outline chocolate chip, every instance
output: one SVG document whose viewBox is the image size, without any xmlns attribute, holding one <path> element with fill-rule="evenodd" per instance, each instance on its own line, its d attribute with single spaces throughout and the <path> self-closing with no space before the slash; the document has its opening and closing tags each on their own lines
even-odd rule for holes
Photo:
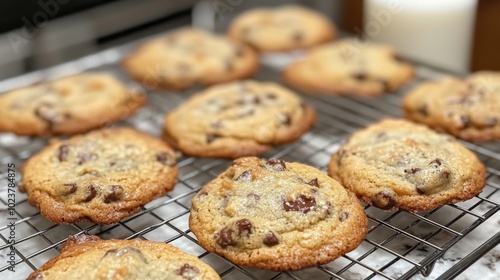
<svg viewBox="0 0 500 280">
<path fill-rule="evenodd" d="M 442 165 L 442 160 L 438 158 L 435 159 L 428 164 L 431 165 L 436 168 L 437 168 L 437 167 Z"/>
<path fill-rule="evenodd" d="M 59 147 L 59 151 L 58 158 L 60 162 L 65 161 L 66 161 L 68 156 L 69 148 L 67 145 L 62 145 Z"/>
<path fill-rule="evenodd" d="M 53 130 L 55 123 L 59 122 L 63 120 L 63 116 L 52 109 L 53 105 L 51 104 L 43 103 L 38 106 L 35 110 L 35 115 L 41 119 L 45 122 L 46 122 L 49 130 Z"/>
<path fill-rule="evenodd" d="M 291 118 L 289 114 L 287 113 L 281 113 L 279 116 L 279 117 L 281 124 L 288 126 L 291 124 Z"/>
<path fill-rule="evenodd" d="M 66 183 L 62 186 L 64 186 L 63 190 L 63 194 L 61 195 L 66 196 L 75 193 L 77 191 L 77 187 L 76 183 Z"/>
<path fill-rule="evenodd" d="M 162 151 L 157 153 L 156 154 L 156 160 L 164 165 L 172 166 L 175 165 L 175 159 L 166 152 Z"/>
<path fill-rule="evenodd" d="M 218 137 L 217 135 L 213 134 L 208 134 L 206 138 L 206 142 L 209 144 L 216 140 Z"/>
<path fill-rule="evenodd" d="M 387 133 L 383 132 L 379 133 L 376 136 L 376 141 L 378 142 L 385 141 L 388 137 L 387 138 Z"/>
<path fill-rule="evenodd" d="M 366 73 L 364 72 L 357 72 L 352 75 L 353 78 L 359 81 L 363 81 L 368 79 L 368 77 Z"/>
<path fill-rule="evenodd" d="M 389 92 L 391 90 L 390 86 L 389 81 L 388 81 L 385 79 L 379 78 L 377 81 L 381 84 L 384 92 Z"/>
<path fill-rule="evenodd" d="M 293 33 L 292 37 L 292 41 L 295 43 L 299 43 L 303 41 L 304 36 L 302 32 L 298 31 L 297 31 Z"/>
<path fill-rule="evenodd" d="M 339 221 L 342 222 L 348 219 L 349 217 L 349 212 L 341 212 L 339 215 Z"/>
<path fill-rule="evenodd" d="M 286 170 L 286 166 L 284 161 L 279 159 L 273 159 L 275 158 L 271 159 L 267 162 L 267 163 L 268 166 L 272 167 L 273 170 L 278 171 L 284 171 Z"/>
<path fill-rule="evenodd" d="M 428 108 L 427 103 L 426 105 L 425 103 L 421 105 L 417 108 L 417 112 L 422 115 L 424 116 L 428 116 Z"/>
<path fill-rule="evenodd" d="M 118 185 L 112 185 L 104 197 L 104 203 L 109 203 L 120 200 L 122 198 L 124 190 L 122 186 Z"/>
<path fill-rule="evenodd" d="M 112 249 L 107 251 L 106 252 L 102 258 L 104 258 L 110 255 L 117 256 L 115 257 L 120 257 L 126 254 L 131 253 L 136 254 L 143 262 L 147 264 L 148 262 L 144 255 L 142 253 L 139 249 L 132 247 L 129 246 L 125 247 L 116 249 Z"/>
<path fill-rule="evenodd" d="M 254 115 L 255 111 L 256 110 L 250 109 L 252 110 L 247 110 L 240 113 L 238 115 L 239 118 L 242 118 Z"/>
<path fill-rule="evenodd" d="M 420 168 L 412 168 L 410 169 L 405 169 L 404 172 L 408 174 L 414 174 L 421 170 Z"/>
<path fill-rule="evenodd" d="M 310 211 L 314 209 L 316 205 L 316 202 L 314 197 L 306 197 L 305 195 L 301 195 L 297 200 L 287 200 L 283 201 L 283 206 L 285 210 L 285 211 L 289 212 L 290 211 L 299 211 L 305 214 Z"/>
<path fill-rule="evenodd" d="M 267 95 L 266 93 L 266 98 L 272 100 L 273 100 L 277 99 L 277 95 L 273 93 L 268 93 Z"/>
<path fill-rule="evenodd" d="M 90 184 L 87 190 L 86 196 L 83 198 L 82 202 L 88 202 L 92 200 L 92 199 L 96 197 L 97 193 L 97 191 L 94 185 Z"/>
<path fill-rule="evenodd" d="M 451 172 L 446 171 L 442 171 L 444 172 L 441 172 L 440 176 L 445 179 L 449 179 L 450 173 Z"/>
<path fill-rule="evenodd" d="M 425 194 L 425 185 L 417 185 L 416 188 L 417 193 L 420 194 Z"/>
<path fill-rule="evenodd" d="M 248 171 L 245 171 L 238 176 L 235 180 L 238 181 L 252 181 L 252 171 L 250 170 L 246 170 Z"/>
<path fill-rule="evenodd" d="M 460 118 L 462 125 L 463 128 L 468 127 L 471 125 L 471 121 L 470 116 L 466 115 L 462 115 L 461 117 L 460 115 Z"/>
<path fill-rule="evenodd" d="M 246 232 L 246 236 L 248 237 L 253 233 L 252 228 L 253 227 L 251 221 L 247 219 L 242 219 L 236 222 L 236 223 L 238 230 L 238 236 L 241 237 L 242 235 L 242 234 Z"/>
<path fill-rule="evenodd" d="M 242 47 L 238 46 L 236 47 L 235 47 L 234 51 L 234 55 L 238 58 L 239 58 L 243 57 L 244 53 L 244 51 Z"/>
<path fill-rule="evenodd" d="M 178 269 L 174 271 L 176 274 L 181 276 L 185 279 L 190 280 L 194 279 L 199 273 L 200 272 L 198 268 L 192 266 L 186 263 Z"/>
<path fill-rule="evenodd" d="M 392 208 L 395 204 L 395 202 L 390 191 L 386 190 L 382 190 L 382 191 L 378 193 L 373 197 L 372 196 L 372 201 L 374 205 L 382 209 L 388 209 Z"/>
<path fill-rule="evenodd" d="M 236 241 L 233 238 L 234 232 L 235 231 L 228 227 L 225 227 L 222 229 L 216 234 L 215 239 L 216 243 L 220 245 L 222 248 L 226 248 L 228 246 L 232 246 L 236 245 Z"/>
<path fill-rule="evenodd" d="M 483 120 L 482 127 L 494 127 L 497 123 L 497 119 L 495 118 L 486 118 Z"/>
<path fill-rule="evenodd" d="M 272 231 L 268 231 L 265 236 L 263 240 L 263 244 L 270 247 L 274 246 L 278 244 L 279 244 L 279 240 L 276 236 Z"/>
<path fill-rule="evenodd" d="M 308 184 L 315 187 L 319 188 L 320 187 L 318 181 L 317 177 L 316 179 L 314 179 L 308 182 L 307 184 Z"/>
</svg>

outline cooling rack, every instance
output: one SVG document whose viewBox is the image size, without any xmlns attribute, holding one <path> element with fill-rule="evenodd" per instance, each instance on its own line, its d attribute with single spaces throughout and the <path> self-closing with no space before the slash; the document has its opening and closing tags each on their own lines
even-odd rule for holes
<svg viewBox="0 0 500 280">
<path fill-rule="evenodd" d="M 369 218 L 369 233 L 361 245 L 355 250 L 328 264 L 299 271 L 279 273 L 240 267 L 216 255 L 202 249 L 189 229 L 188 220 L 191 199 L 202 186 L 228 167 L 231 162 L 227 160 L 187 157 L 183 156 L 178 159 L 179 175 L 177 186 L 169 194 L 146 205 L 141 212 L 113 225 L 102 226 L 89 223 L 78 223 L 67 225 L 56 225 L 45 220 L 36 209 L 28 204 L 26 195 L 16 190 L 14 206 L 8 199 L 9 173 L 15 174 L 15 185 L 21 182 L 20 165 L 28 158 L 46 145 L 48 139 L 21 137 L 0 133 L 0 262 L 0 273 L 3 279 L 23 279 L 51 258 L 58 255 L 62 244 L 69 235 L 83 233 L 96 234 L 106 239 L 113 238 L 131 239 L 136 238 L 167 242 L 197 256 L 210 265 L 225 279 L 405 279 L 425 277 L 431 273 L 434 263 L 482 224 L 491 222 L 493 216 L 500 208 L 500 147 L 499 143 L 479 144 L 463 142 L 468 148 L 475 152 L 487 167 L 487 186 L 481 194 L 467 201 L 453 205 L 446 205 L 432 211 L 414 214 L 403 211 L 387 212 L 368 206 L 364 206 Z M 403 93 L 420 81 L 441 76 L 441 72 L 419 66 L 416 79 L 408 86 L 396 94 L 388 94 L 376 99 L 365 99 L 301 94 L 304 98 L 318 110 L 317 126 L 295 143 L 278 147 L 262 156 L 266 158 L 276 157 L 289 161 L 299 161 L 324 170 L 332 154 L 352 132 L 384 117 L 401 117 L 400 104 Z M 118 65 L 119 60 L 138 42 L 85 57 L 53 68 L 35 72 L 0 82 L 0 92 L 58 76 L 90 70 L 109 72 L 127 82 L 131 82 Z M 156 136 L 160 134 L 165 113 L 183 102 L 199 88 L 181 93 L 169 93 L 164 91 L 148 90 L 149 105 L 134 116 L 116 125 L 132 126 Z M 490 238 L 473 245 L 477 248 L 432 279 L 449 279 L 457 275 L 498 244 L 500 237 L 498 232 Z M 279 73 L 275 69 L 264 66 L 254 77 L 259 80 L 279 82 Z M 8 262 L 14 253 L 15 272 L 11 272 Z M 14 248 L 9 246 L 13 236 L 15 240 Z M 15 168 L 9 168 L 9 164 L 14 164 Z"/>
</svg>

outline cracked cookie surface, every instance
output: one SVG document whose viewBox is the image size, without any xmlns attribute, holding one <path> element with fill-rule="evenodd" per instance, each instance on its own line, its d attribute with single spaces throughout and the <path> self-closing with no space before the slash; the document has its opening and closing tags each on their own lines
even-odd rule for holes
<svg viewBox="0 0 500 280">
<path fill-rule="evenodd" d="M 123 65 L 132 78 L 143 84 L 148 88 L 162 88 L 172 90 L 181 90 L 199 84 L 207 85 L 237 80 L 251 75 L 258 69 L 258 58 L 256 53 L 249 47 L 239 42 L 194 28 L 184 28 L 143 44 L 136 51 L 123 61 Z"/>
<path fill-rule="evenodd" d="M 146 98 L 144 94 L 132 91 L 111 75 L 97 72 L 95 73 L 84 73 L 38 84 L 16 90 L 0 95 L 0 131 L 8 131 L 19 135 L 40 136 L 77 134 L 119 120 L 131 115 L 146 103 Z"/>
<path fill-rule="evenodd" d="M 201 189 L 192 199 L 190 222 L 190 228 L 197 237 L 200 245 L 208 251 L 224 256 L 236 264 L 277 271 L 288 270 L 295 270 L 327 263 L 356 248 L 363 240 L 367 231 L 367 218 L 362 207 L 354 195 L 324 173 L 312 167 L 297 163 L 290 163 L 277 159 L 264 160 L 253 157 L 236 159 L 231 167 Z"/>
<path fill-rule="evenodd" d="M 305 104 L 300 97 L 278 84 L 253 81 L 242 81 L 221 85 L 213 86 L 194 96 L 166 116 L 163 131 L 163 137 L 166 141 L 186 154 L 194 156 L 232 158 L 261 154 L 277 145 L 295 141 L 311 128 L 316 119 L 316 114 L 313 108 Z"/>
<path fill-rule="evenodd" d="M 413 212 L 431 210 L 445 204 L 452 204 L 469 199 L 481 192 L 485 185 L 486 169 L 473 153 L 464 147 L 451 136 L 439 134 L 422 125 L 412 123 L 406 120 L 388 119 L 371 125 L 353 134 L 347 141 L 333 156 L 328 167 L 329 175 L 336 179 L 345 187 L 354 192 L 360 199 L 369 204 L 383 209 L 392 210 L 401 209 Z"/>
<path fill-rule="evenodd" d="M 291 64 L 284 70 L 283 77 L 286 83 L 308 92 L 341 95 L 366 96 L 379 96 L 384 93 L 398 90 L 413 78 L 414 74 L 413 66 L 398 59 L 393 48 L 388 46 L 371 43 L 365 43 L 350 39 L 346 39 L 312 48 L 304 58 Z"/>
<path fill-rule="evenodd" d="M 500 140 L 500 72 L 478 72 L 464 79 L 450 77 L 439 81 L 424 82 L 405 96 L 403 103 L 403 108 L 408 119 L 425 124 L 437 130 L 444 131 L 462 139 L 470 141 L 485 141 Z"/>
<path fill-rule="evenodd" d="M 184 252 L 172 245 L 161 242 L 148 241 L 139 239 L 125 240 L 103 240 L 96 236 L 82 234 L 69 237 L 63 245 L 60 255 L 50 260 L 29 276 L 27 280 L 90 279 L 121 279 L 132 280 L 137 279 L 168 280 L 215 280 L 220 278 L 213 269 L 195 256 Z"/>
<path fill-rule="evenodd" d="M 27 193 L 29 202 L 38 208 L 45 218 L 56 223 L 63 224 L 86 221 L 90 221 L 100 224 L 109 224 L 118 222 L 123 218 L 138 212 L 140 208 L 150 201 L 163 195 L 174 187 L 178 173 L 175 154 L 171 148 L 161 140 L 130 128 L 109 128 L 75 136 L 66 140 L 54 141 L 41 151 L 29 159 L 22 167 L 23 179 L 20 189 Z"/>
<path fill-rule="evenodd" d="M 228 33 L 230 37 L 248 44 L 260 51 L 267 52 L 286 51 L 310 47 L 334 39 L 337 32 L 333 23 L 325 16 L 313 10 L 293 5 L 287 5 L 278 8 L 266 9 L 261 8 L 248 11 L 240 15 L 231 23 Z"/>
</svg>

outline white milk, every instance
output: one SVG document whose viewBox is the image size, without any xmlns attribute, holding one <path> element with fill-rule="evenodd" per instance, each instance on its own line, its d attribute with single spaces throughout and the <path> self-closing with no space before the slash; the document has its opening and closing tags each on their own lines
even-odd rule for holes
<svg viewBox="0 0 500 280">
<path fill-rule="evenodd" d="M 365 0 L 364 17 L 364 38 L 372 41 L 391 44 L 395 47 L 402 56 L 429 65 L 455 72 L 467 72 L 469 68 L 477 0 Z"/>
</svg>

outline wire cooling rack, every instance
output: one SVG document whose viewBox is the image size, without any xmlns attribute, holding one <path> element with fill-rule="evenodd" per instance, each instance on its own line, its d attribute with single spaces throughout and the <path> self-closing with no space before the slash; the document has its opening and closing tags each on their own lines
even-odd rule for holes
<svg viewBox="0 0 500 280">
<path fill-rule="evenodd" d="M 177 185 L 169 194 L 146 205 L 141 212 L 113 225 L 102 226 L 89 223 L 79 223 L 67 225 L 56 225 L 45 220 L 36 209 L 28 204 L 25 194 L 15 191 L 15 205 L 9 205 L 8 196 L 9 173 L 15 173 L 15 185 L 21 182 L 20 165 L 28 158 L 46 145 L 48 139 L 19 137 L 4 133 L 0 137 L 0 270 L 3 279 L 22 279 L 50 259 L 58 255 L 62 244 L 69 235 L 84 233 L 96 234 L 106 239 L 113 238 L 129 239 L 136 238 L 167 242 L 197 256 L 210 265 L 225 279 L 407 279 L 429 275 L 435 262 L 480 225 L 491 221 L 492 216 L 500 209 L 500 147 L 499 143 L 481 144 L 464 143 L 469 149 L 473 150 L 487 166 L 487 186 L 481 194 L 466 202 L 444 206 L 429 212 L 414 214 L 403 211 L 387 212 L 368 206 L 364 206 L 369 218 L 369 234 L 357 249 L 326 265 L 294 272 L 279 273 L 240 267 L 214 254 L 206 252 L 198 245 L 195 237 L 188 228 L 188 219 L 191 199 L 200 188 L 228 167 L 231 161 L 188 157 L 180 157 L 178 161 L 180 172 Z M 377 99 L 362 99 L 342 97 L 301 95 L 317 109 L 319 117 L 315 127 L 295 143 L 278 147 L 265 154 L 264 158 L 277 157 L 289 161 L 299 161 L 324 170 L 332 154 L 352 132 L 386 116 L 400 116 L 401 95 L 422 79 L 435 78 L 441 74 L 424 67 L 419 67 L 417 79 L 410 85 L 396 94 L 389 94 Z M 54 68 L 17 77 L 0 83 L 0 92 L 55 76 L 89 70 L 100 70 L 112 73 L 125 81 L 129 81 L 117 63 L 133 45 L 129 45 L 95 54 Z M 148 92 L 149 105 L 134 116 L 116 125 L 132 126 L 154 135 L 160 134 L 165 113 L 180 104 L 197 90 L 177 94 L 153 90 Z M 500 237 L 498 233 L 490 239 L 474 245 L 476 249 L 433 279 L 448 279 L 458 274 L 499 243 Z M 256 75 L 256 79 L 268 81 L 279 81 L 278 71 L 264 67 Z M 8 262 L 13 254 L 15 272 L 11 272 Z M 8 243 L 15 238 L 14 249 Z M 11 162 L 16 168 L 7 169 Z"/>
</svg>

